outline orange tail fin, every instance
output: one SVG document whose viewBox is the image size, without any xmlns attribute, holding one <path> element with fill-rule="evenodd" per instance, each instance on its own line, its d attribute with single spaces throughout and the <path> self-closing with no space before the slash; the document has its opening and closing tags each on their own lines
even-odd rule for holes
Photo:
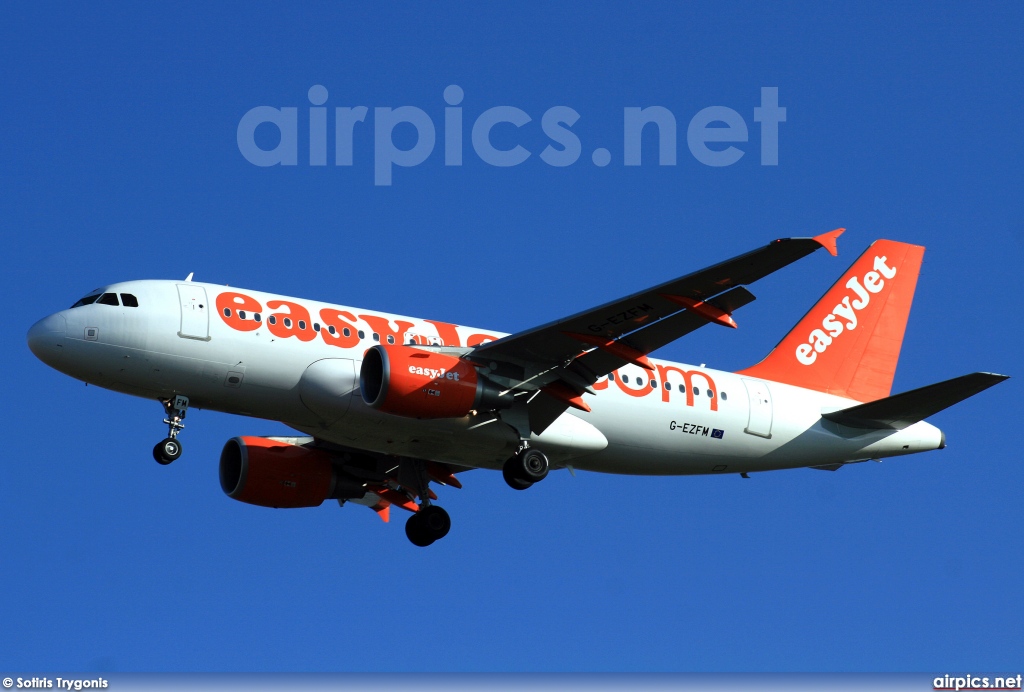
<svg viewBox="0 0 1024 692">
<path fill-rule="evenodd" d="M 889 396 L 924 251 L 924 247 L 886 240 L 878 240 L 869 247 L 765 359 L 739 374 L 780 382 L 833 394 L 864 402 Z"/>
</svg>

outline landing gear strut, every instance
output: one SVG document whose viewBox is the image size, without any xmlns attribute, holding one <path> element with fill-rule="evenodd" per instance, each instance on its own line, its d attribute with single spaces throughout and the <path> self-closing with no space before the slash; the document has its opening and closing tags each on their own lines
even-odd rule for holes
<svg viewBox="0 0 1024 692">
<path fill-rule="evenodd" d="M 524 490 L 547 477 L 549 469 L 549 462 L 545 454 L 537 449 L 525 447 L 504 463 L 502 471 L 504 479 L 509 486 L 517 490 Z"/>
<path fill-rule="evenodd" d="M 186 396 L 178 395 L 171 399 L 163 401 L 166 417 L 163 422 L 169 426 L 168 437 L 157 444 L 153 450 L 153 458 L 162 465 L 167 465 L 178 459 L 181 455 L 182 451 L 181 443 L 177 440 L 178 433 L 184 428 L 183 420 L 187 412 L 189 400 Z"/>
</svg>

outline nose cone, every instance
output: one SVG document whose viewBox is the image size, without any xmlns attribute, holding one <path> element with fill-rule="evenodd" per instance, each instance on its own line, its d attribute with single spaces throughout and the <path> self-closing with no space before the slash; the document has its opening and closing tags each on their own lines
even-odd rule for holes
<svg viewBox="0 0 1024 692">
<path fill-rule="evenodd" d="M 27 342 L 30 349 L 36 357 L 49 366 L 56 367 L 63 355 L 66 329 L 66 321 L 63 315 L 58 312 L 35 323 L 30 329 L 27 335 Z"/>
</svg>

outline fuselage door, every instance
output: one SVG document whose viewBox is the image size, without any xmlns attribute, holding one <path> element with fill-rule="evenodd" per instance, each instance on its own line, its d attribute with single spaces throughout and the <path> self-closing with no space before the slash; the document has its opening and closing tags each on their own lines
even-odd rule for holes
<svg viewBox="0 0 1024 692">
<path fill-rule="evenodd" d="M 186 282 L 185 284 L 177 284 L 181 313 L 180 329 L 178 333 L 180 337 L 207 341 L 210 339 L 209 332 L 209 307 L 204 287 Z"/>
<path fill-rule="evenodd" d="M 770 439 L 773 417 L 773 408 L 770 390 L 766 382 L 743 378 L 743 383 L 748 393 L 749 407 L 748 425 L 745 429 L 746 433 Z"/>
</svg>

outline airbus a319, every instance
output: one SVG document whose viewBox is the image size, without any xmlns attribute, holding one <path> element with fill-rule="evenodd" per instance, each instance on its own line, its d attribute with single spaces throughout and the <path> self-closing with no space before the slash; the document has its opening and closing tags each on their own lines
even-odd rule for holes
<svg viewBox="0 0 1024 692">
<path fill-rule="evenodd" d="M 755 299 L 746 286 L 824 247 L 834 256 L 840 229 L 812 238 L 781 239 L 737 257 L 569 317 L 511 335 L 446 323 L 191 281 L 144 280 L 107 285 L 30 327 L 28 347 L 45 364 L 87 383 L 161 402 L 169 435 L 152 450 L 157 463 L 170 464 L 182 454 L 180 435 L 189 409 L 209 409 L 282 422 L 298 432 L 290 437 L 241 436 L 228 440 L 220 454 L 219 481 L 228 497 L 251 504 L 279 508 L 313 507 L 327 500 L 367 506 L 388 522 L 392 506 L 407 510 L 406 535 L 417 546 L 427 546 L 449 533 L 451 518 L 437 503 L 433 486 L 463 487 L 459 475 L 470 469 L 498 469 L 510 487 L 524 491 L 556 469 L 639 475 L 742 474 L 800 467 L 835 470 L 847 464 L 944 448 L 945 434 L 923 419 L 1007 378 L 978 372 L 892 396 L 890 391 L 925 248 L 887 240 L 875 241 L 762 362 L 734 373 L 650 358 L 653 351 L 706 325 L 737 327 L 732 314 Z"/>
</svg>

